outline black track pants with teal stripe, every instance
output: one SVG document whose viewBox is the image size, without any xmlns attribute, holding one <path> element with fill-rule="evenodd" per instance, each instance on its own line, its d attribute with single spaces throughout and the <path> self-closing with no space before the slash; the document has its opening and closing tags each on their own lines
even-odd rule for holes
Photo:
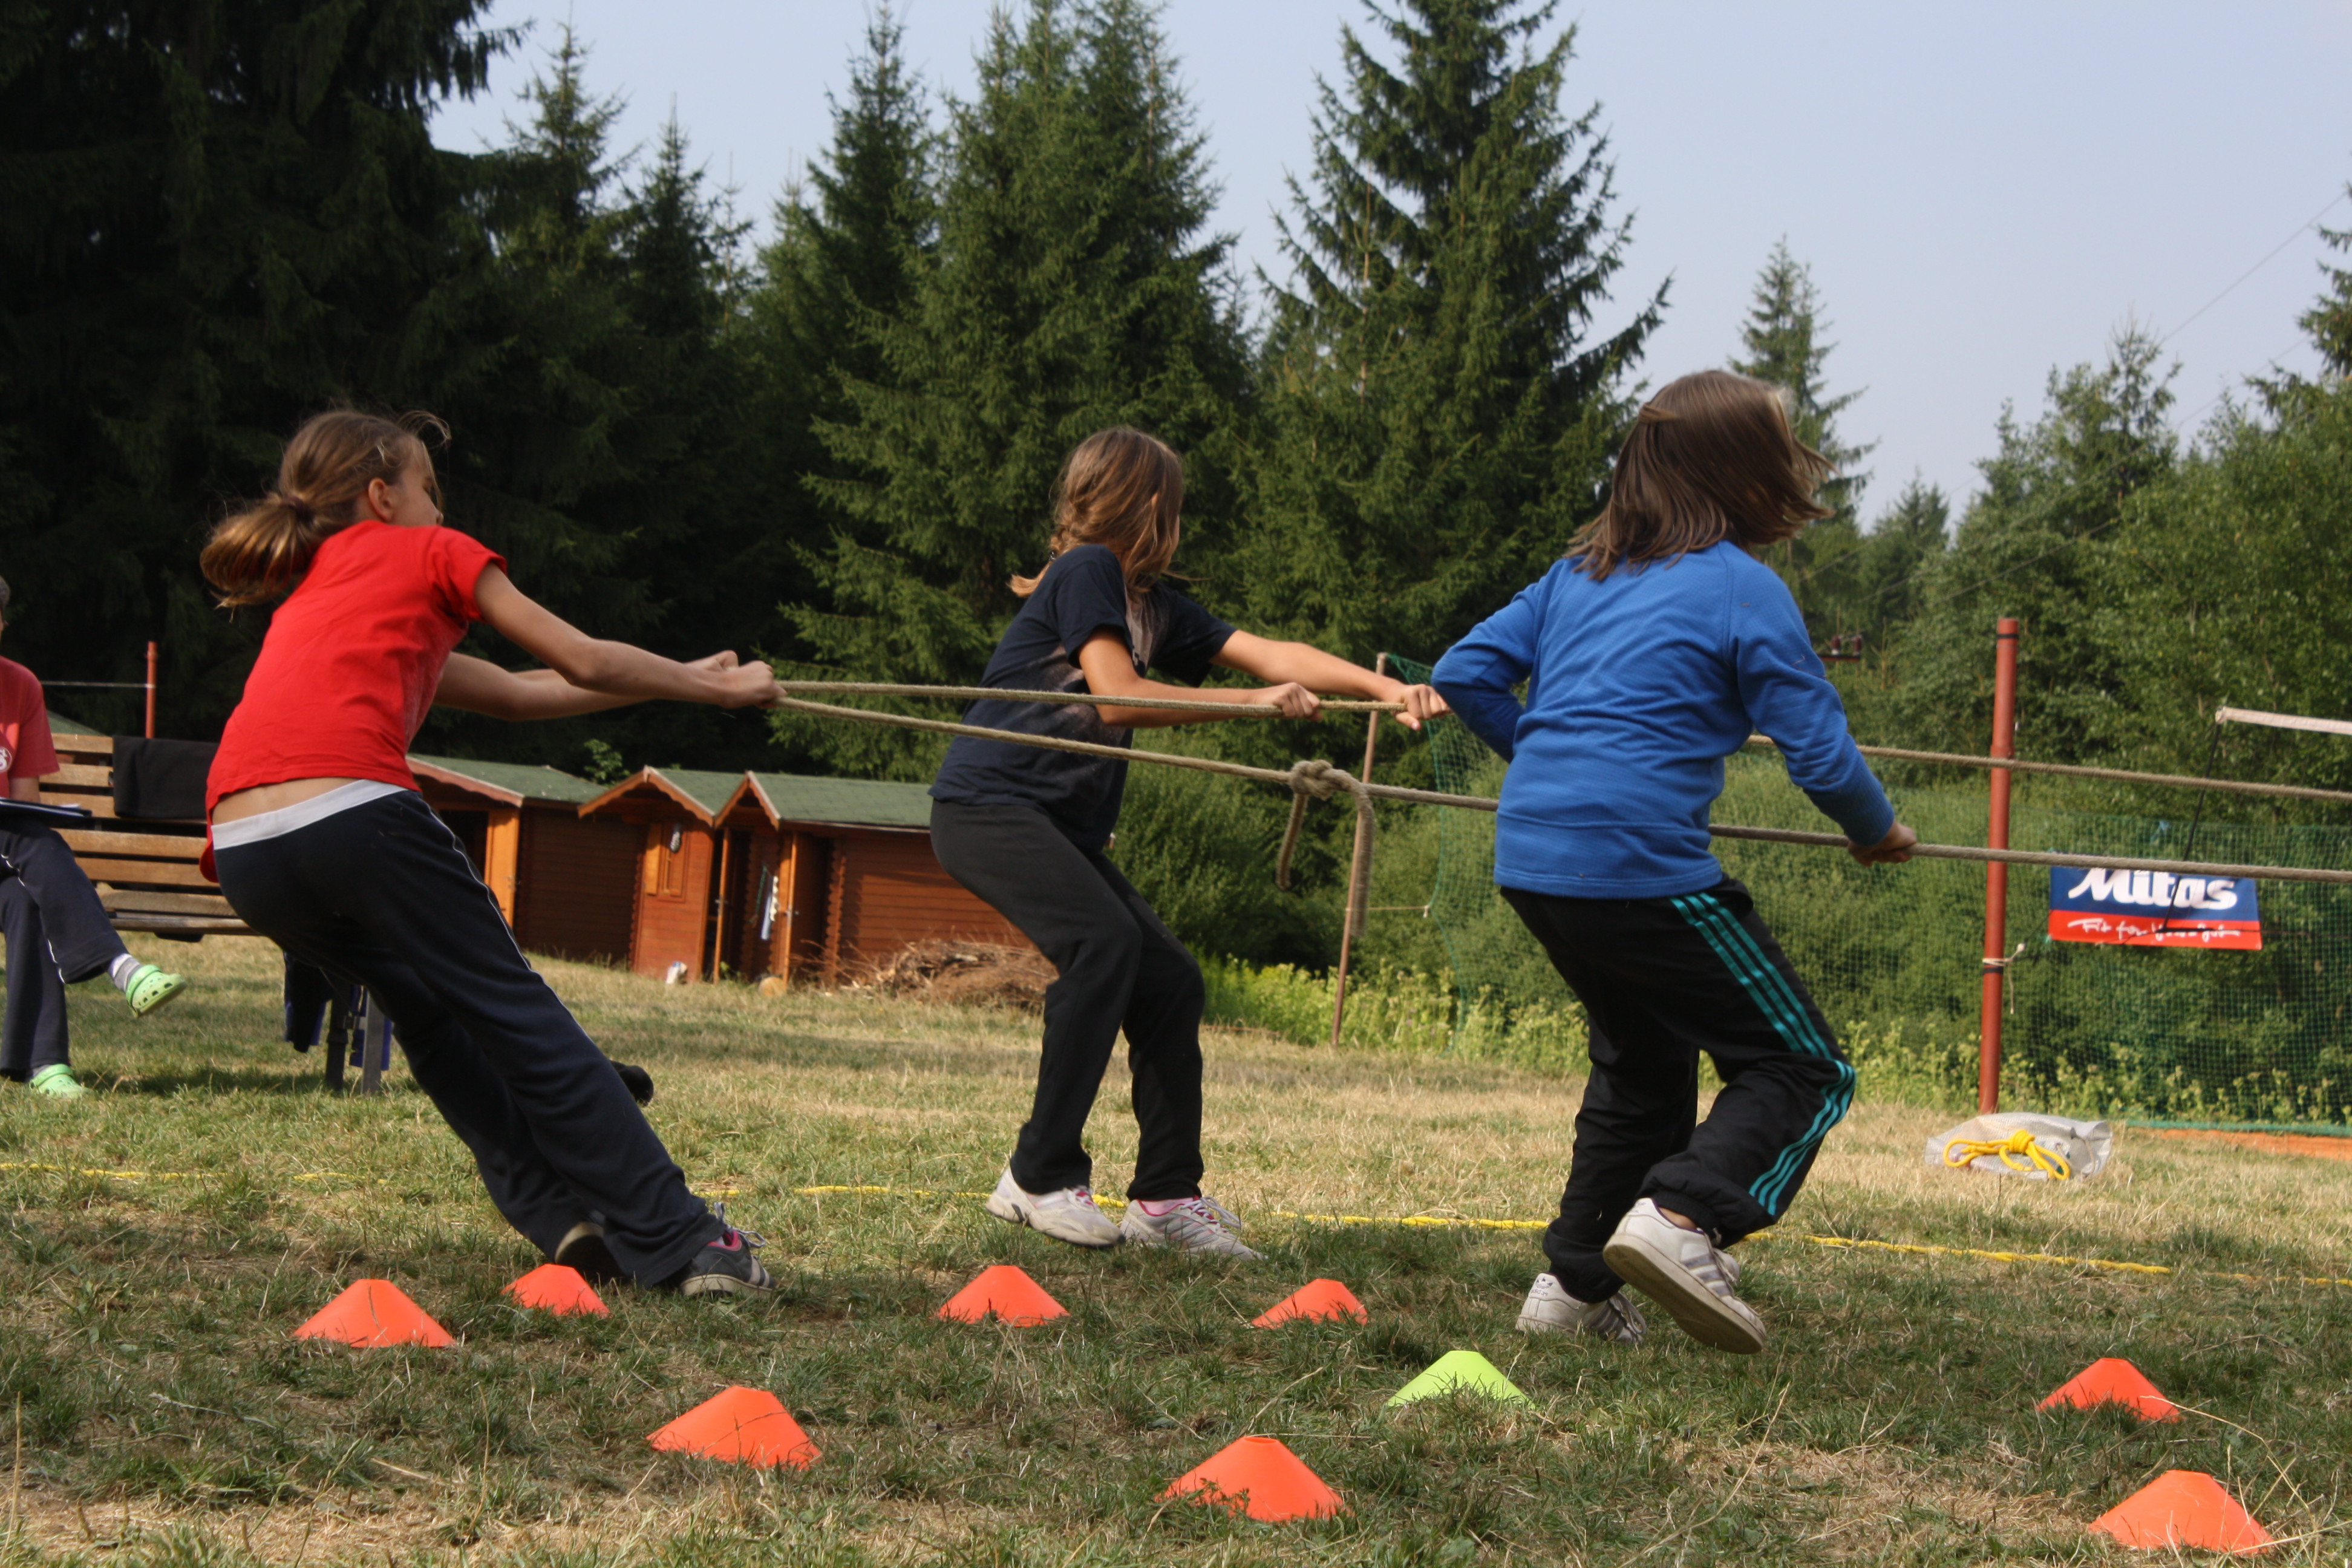
<svg viewBox="0 0 2352 1568">
<path fill-rule="evenodd" d="M 1600 1300 L 1622 1283 L 1601 1263 L 1601 1247 L 1622 1215 L 1643 1195 L 1694 1220 L 1727 1244 L 1774 1222 L 1794 1199 L 1825 1136 L 1850 1107 L 1855 1073 L 1741 884 L 1728 879 L 1708 890 L 1675 898 L 1591 900 L 1501 889 L 1582 1003 L 1588 1015 L 1592 1070 L 1576 1121 L 1571 1171 L 1544 1247 L 1554 1274 L 1580 1300 Z M 1704 1123 L 1696 1120 L 1700 1052 L 1711 1057 L 1724 1085 Z"/>
</svg>

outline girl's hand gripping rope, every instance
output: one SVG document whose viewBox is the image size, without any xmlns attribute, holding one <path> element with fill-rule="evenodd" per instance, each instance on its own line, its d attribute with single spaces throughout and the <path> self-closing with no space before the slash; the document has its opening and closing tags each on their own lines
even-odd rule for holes
<svg viewBox="0 0 2352 1568">
<path fill-rule="evenodd" d="M 1403 711 L 1396 715 L 1399 721 L 1410 729 L 1420 731 L 1427 721 L 1448 711 L 1444 700 L 1433 688 L 1426 685 L 1408 685 L 1391 680 L 1388 683 L 1394 689 L 1375 693 L 1375 699 L 1402 704 Z"/>
<path fill-rule="evenodd" d="M 1898 820 L 1877 844 L 1866 847 L 1850 844 L 1848 852 L 1857 863 L 1866 867 L 1880 864 L 1898 864 L 1907 861 L 1918 841 L 1916 831 Z"/>
</svg>

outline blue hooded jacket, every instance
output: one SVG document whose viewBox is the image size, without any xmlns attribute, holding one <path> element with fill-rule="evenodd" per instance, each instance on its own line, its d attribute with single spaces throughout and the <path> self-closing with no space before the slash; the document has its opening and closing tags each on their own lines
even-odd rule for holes
<svg viewBox="0 0 2352 1568">
<path fill-rule="evenodd" d="M 1511 764 L 1501 795 L 1495 862 L 1498 885 L 1581 899 L 1670 897 L 1706 889 L 1725 878 L 1706 834 L 1709 809 L 1724 787 L 1724 760 L 1759 731 L 1779 744 L 1791 779 L 1856 844 L 1877 844 L 1895 824 L 1895 812 L 1850 735 L 1842 701 L 1813 649 L 1792 596 L 1775 573 L 1728 540 L 1699 552 L 1619 569 L 1599 583 L 1565 560 L 1450 648 L 1431 679 L 1456 714 Z M 1512 689 L 1527 682 L 1524 708 Z"/>
</svg>

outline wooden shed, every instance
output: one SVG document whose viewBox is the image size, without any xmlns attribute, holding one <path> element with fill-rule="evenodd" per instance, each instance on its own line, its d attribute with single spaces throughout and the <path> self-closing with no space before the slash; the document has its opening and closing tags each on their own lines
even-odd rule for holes
<svg viewBox="0 0 2352 1568">
<path fill-rule="evenodd" d="M 578 808 L 604 793 L 604 786 L 550 767 L 411 755 L 408 761 L 425 799 L 458 837 L 527 951 L 617 963 L 629 958 L 635 911 L 635 887 L 642 834 L 635 826 L 614 818 L 584 818 Z"/>
<path fill-rule="evenodd" d="M 583 822 L 623 824 L 634 847 L 634 873 L 627 883 L 634 911 L 626 960 L 634 973 L 664 978 L 674 964 L 684 963 L 688 977 L 713 978 L 719 945 L 718 894 L 732 880 L 733 867 L 722 865 L 722 847 L 716 823 L 742 784 L 742 773 L 646 768 L 593 796 L 577 808 Z"/>
<path fill-rule="evenodd" d="M 995 910 L 948 877 L 930 852 L 927 785 L 750 772 L 716 816 L 730 879 L 721 889 L 714 933 L 727 970 L 748 978 L 763 973 L 835 984 L 919 942 L 958 939 L 1030 946 Z"/>
</svg>

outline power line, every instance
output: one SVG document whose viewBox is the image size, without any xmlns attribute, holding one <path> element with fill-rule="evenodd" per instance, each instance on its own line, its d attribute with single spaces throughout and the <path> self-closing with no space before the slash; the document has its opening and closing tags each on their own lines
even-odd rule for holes
<svg viewBox="0 0 2352 1568">
<path fill-rule="evenodd" d="M 2284 251 L 2352 194 L 2352 187 L 2338 193 L 2257 261 L 2153 345 L 2151 353 L 2160 350 Z M 1950 594 L 1955 598 L 1975 592 L 2112 527 L 2121 516 L 2063 541 L 2051 550 Z M 1809 584 L 1822 574 L 1861 557 L 1863 551 L 1856 549 L 1810 568 L 1797 577 L 1796 585 Z M 1933 571 L 1931 566 L 1884 586 L 1864 601 L 1872 606 L 1893 593 L 1924 580 Z M 2230 395 L 2227 389 L 2169 423 L 2175 435 L 2183 433 L 2191 422 Z M 2088 478 L 2092 483 L 2118 472 L 2129 459 L 2120 459 L 2106 471 Z M 2275 363 L 2296 346 L 2293 342 L 2265 363 Z"/>
<path fill-rule="evenodd" d="M 2352 189 L 2339 193 L 2252 266 L 2177 326 L 2155 345 L 2158 351 L 2259 271 L 2306 232 L 2316 226 L 2320 219 L 2352 194 Z"/>
</svg>

